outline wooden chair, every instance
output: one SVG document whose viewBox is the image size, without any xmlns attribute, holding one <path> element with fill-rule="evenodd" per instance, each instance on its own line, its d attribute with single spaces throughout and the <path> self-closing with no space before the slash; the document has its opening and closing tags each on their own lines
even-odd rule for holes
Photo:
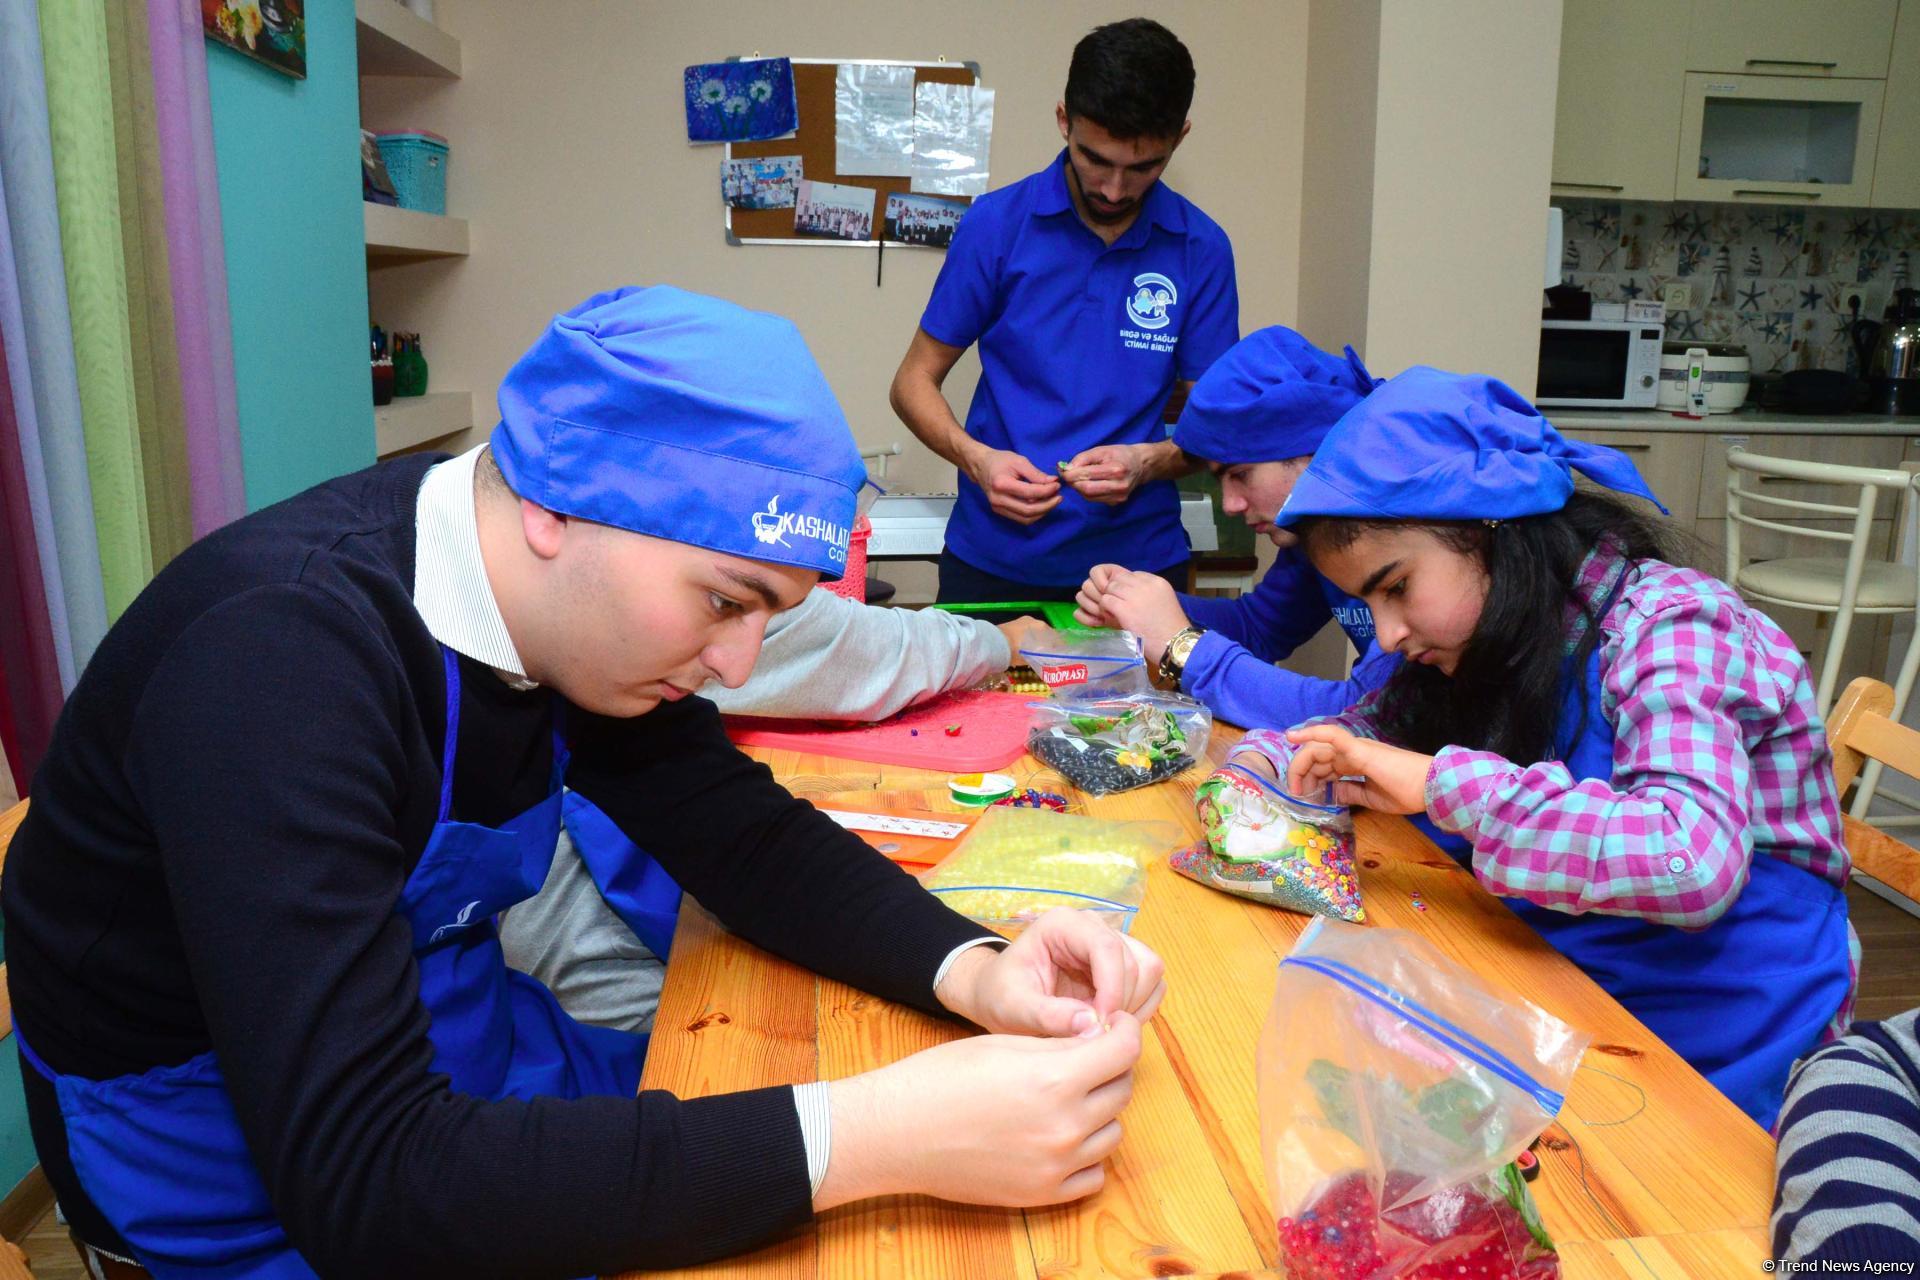
<svg viewBox="0 0 1920 1280">
<path fill-rule="evenodd" d="M 1895 691 L 1882 681 L 1863 676 L 1852 681 L 1843 692 L 1828 725 L 1837 788 L 1843 794 L 1865 767 L 1883 763 L 1911 777 L 1920 777 L 1920 732 L 1891 719 Z M 1844 818 L 1844 835 L 1855 869 L 1913 900 L 1920 901 L 1920 851 L 1865 823 L 1858 802 L 1853 813 Z"/>
<path fill-rule="evenodd" d="M 32 1280 L 32 1274 L 27 1264 L 26 1255 L 15 1245 L 0 1238 L 0 1280 Z M 5 857 L 14 835 L 27 813 L 29 802 L 23 800 L 0 813 L 0 875 L 4 872 Z M 11 1036 L 13 1028 L 8 990 L 5 981 L 5 964 L 0 962 L 0 1041 Z M 10 1053 L 11 1046 L 0 1046 Z"/>
</svg>

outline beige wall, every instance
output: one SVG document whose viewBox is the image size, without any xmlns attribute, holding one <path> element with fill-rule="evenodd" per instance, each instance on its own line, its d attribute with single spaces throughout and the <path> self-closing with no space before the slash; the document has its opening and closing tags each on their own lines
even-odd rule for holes
<svg viewBox="0 0 1920 1280">
<path fill-rule="evenodd" d="M 1418 363 L 1493 374 L 1531 395 L 1537 374 L 1538 330 L 1560 41 L 1561 0 L 1315 0 L 1309 22 L 1309 119 L 1299 294 L 1302 331 L 1325 344 L 1352 340 L 1379 377 Z"/>
<path fill-rule="evenodd" d="M 478 424 L 490 426 L 498 377 L 552 313 L 616 283 L 669 282 L 789 315 L 802 327 L 865 446 L 908 444 L 892 475 L 910 488 L 952 488 L 951 470 L 920 449 L 888 409 L 885 392 L 942 260 L 934 251 L 888 251 L 882 287 L 876 289 L 873 252 L 821 247 L 729 247 L 722 239 L 717 147 L 687 145 L 680 101 L 682 67 L 738 53 L 974 60 L 997 95 L 991 178 L 999 186 L 1046 165 L 1060 147 L 1052 115 L 1073 43 L 1090 27 L 1137 11 L 1112 4 L 1011 2 L 794 4 L 749 0 L 726 4 L 495 0 L 439 0 L 436 19 L 462 42 L 465 74 L 460 82 L 366 81 L 362 110 L 369 127 L 425 126 L 451 139 L 450 211 L 471 221 L 473 255 L 463 262 L 384 268 L 373 273 L 371 304 L 380 323 L 422 330 L 436 387 L 474 391 Z M 1245 326 L 1293 320 L 1295 302 L 1305 64 L 1306 0 L 1190 0 L 1151 7 L 1193 50 L 1199 77 L 1191 132 L 1167 178 L 1225 226 L 1237 251 Z M 948 383 L 962 414 L 978 370 L 970 356 Z"/>
<path fill-rule="evenodd" d="M 1372 238 L 1372 212 L 1381 12 L 1377 0 L 1319 0 L 1310 7 L 1308 24 L 1307 115 L 1311 123 L 1303 150 L 1303 203 L 1301 221 L 1298 329 L 1323 348 L 1365 341 Z"/>
<path fill-rule="evenodd" d="M 1559 56 L 1561 0 L 1386 0 L 1383 5 L 1366 356 L 1380 377 L 1415 363 L 1494 374 L 1531 396 L 1537 376 L 1538 332 Z"/>
</svg>

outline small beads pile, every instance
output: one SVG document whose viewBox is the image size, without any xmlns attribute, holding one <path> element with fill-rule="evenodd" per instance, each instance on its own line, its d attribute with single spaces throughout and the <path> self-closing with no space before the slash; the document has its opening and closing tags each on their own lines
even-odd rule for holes
<svg viewBox="0 0 1920 1280">
<path fill-rule="evenodd" d="M 1002 807 L 1047 809 L 1057 812 L 1066 812 L 1068 807 L 1066 799 L 1058 793 L 1044 792 L 1028 787 L 1021 793 L 1003 798 L 993 802 L 994 806 Z"/>
<path fill-rule="evenodd" d="M 1050 697 L 1052 693 L 1031 666 L 1020 665 L 1007 668 L 1004 677 L 1008 692 L 1037 697 Z"/>
</svg>

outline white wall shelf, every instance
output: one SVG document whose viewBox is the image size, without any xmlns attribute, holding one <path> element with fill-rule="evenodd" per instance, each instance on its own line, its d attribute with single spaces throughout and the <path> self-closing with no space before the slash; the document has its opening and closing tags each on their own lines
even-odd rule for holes
<svg viewBox="0 0 1920 1280">
<path fill-rule="evenodd" d="M 463 219 L 367 202 L 363 204 L 366 248 L 369 259 L 413 259 L 435 257 L 465 257 L 469 251 L 468 223 Z"/>
<path fill-rule="evenodd" d="M 472 393 L 467 391 L 439 391 L 420 396 L 396 398 L 387 405 L 375 407 L 376 437 L 376 453 L 382 457 L 468 429 L 472 424 Z"/>
<path fill-rule="evenodd" d="M 460 79 L 462 62 L 460 42 L 394 0 L 355 0 L 359 72 L 362 76 L 427 76 L 451 79 Z"/>
</svg>

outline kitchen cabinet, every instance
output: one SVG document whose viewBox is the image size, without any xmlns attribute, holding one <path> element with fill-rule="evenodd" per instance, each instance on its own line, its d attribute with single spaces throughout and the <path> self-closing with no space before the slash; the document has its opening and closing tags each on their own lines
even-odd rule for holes
<svg viewBox="0 0 1920 1280">
<path fill-rule="evenodd" d="M 1682 199 L 1794 204 L 1815 202 L 1844 207 L 1862 207 L 1870 201 L 1885 86 L 1884 81 L 1849 80 L 1688 72 L 1684 78 L 1675 192 Z"/>
<path fill-rule="evenodd" d="M 1695 71 L 1878 79 L 1888 76 L 1898 0 L 1692 0 L 1686 45 L 1686 69 Z"/>
<path fill-rule="evenodd" d="M 1692 433 L 1603 431 L 1567 428 L 1562 431 L 1566 436 L 1613 448 L 1627 454 L 1652 490 L 1671 511 L 1670 519 L 1677 528 L 1691 531 L 1696 520 L 1702 452 L 1701 437 Z"/>
<path fill-rule="evenodd" d="M 1894 40 L 1894 53 L 1887 79 L 1871 203 L 1879 208 L 1920 209 L 1920 0 L 1904 0 Z"/>
<path fill-rule="evenodd" d="M 1673 35 L 1673 5 L 1667 0 L 1567 0 L 1564 7 L 1551 188 L 1556 195 L 1660 201 L 1674 199 L 1685 47 Z"/>
</svg>

